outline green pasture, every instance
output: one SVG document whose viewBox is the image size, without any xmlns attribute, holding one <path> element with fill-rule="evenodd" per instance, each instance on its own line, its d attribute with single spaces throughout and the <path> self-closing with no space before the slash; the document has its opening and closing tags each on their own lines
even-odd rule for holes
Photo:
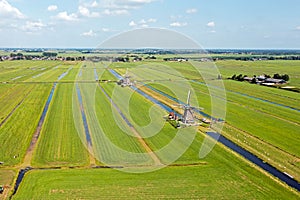
<svg viewBox="0 0 300 200">
<path fill-rule="evenodd" d="M 24 156 L 29 145 L 33 135 L 37 127 L 38 122 L 42 113 L 43 108 L 47 98 L 50 92 L 52 85 L 48 84 L 39 84 L 34 86 L 32 92 L 25 98 L 23 103 L 19 106 L 3 126 L 0 127 L 0 161 L 4 162 L 4 165 L 15 165 L 21 162 Z"/>
<path fill-rule="evenodd" d="M 130 199 L 164 199 L 166 198 L 177 199 L 268 199 L 271 197 L 278 199 L 298 199 L 300 195 L 293 192 L 255 169 L 251 166 L 224 149 L 216 146 L 209 156 L 203 160 L 203 163 L 197 166 L 177 166 L 169 167 L 149 173 L 136 174 L 126 173 L 113 169 L 78 169 L 56 170 L 35 170 L 28 172 L 20 186 L 19 190 L 13 199 L 64 199 L 68 198 L 73 199 Z"/>
<path fill-rule="evenodd" d="M 181 156 L 189 147 L 195 137 L 196 131 L 188 128 L 184 129 L 177 130 L 167 122 L 165 118 L 164 118 L 167 114 L 167 112 L 162 110 L 144 97 L 129 88 L 122 88 L 119 86 L 112 87 L 111 84 L 107 84 L 103 86 L 105 87 L 109 94 L 112 94 L 112 90 L 117 93 L 117 98 L 113 98 L 114 102 L 119 106 L 123 113 L 134 127 L 140 135 L 144 137 L 144 139 L 151 149 L 156 153 L 159 158 L 163 163 L 168 164 L 175 161 L 180 158 L 179 163 L 191 161 L 195 163 L 199 161 L 198 152 L 194 152 L 189 154 L 185 154 L 182 158 Z M 126 106 L 126 99 L 131 99 Z M 199 143 L 194 145 L 198 145 L 199 147 Z"/>
<path fill-rule="evenodd" d="M 152 162 L 151 160 L 141 145 L 136 138 L 127 134 L 130 130 L 123 120 L 117 114 L 116 116 L 122 124 L 117 125 L 113 116 L 114 107 L 111 107 L 111 104 L 98 84 L 99 83 L 89 83 L 77 84 L 81 92 L 83 104 L 91 137 L 93 151 L 96 157 L 99 161 L 108 165 L 136 165 L 137 160 L 142 160 L 142 163 L 137 164 L 148 164 Z M 95 77 L 93 65 L 87 65 L 82 69 L 81 76 L 77 79 L 89 80 L 93 80 Z M 80 115 L 75 114 L 78 117 L 74 120 L 80 121 Z"/>
<path fill-rule="evenodd" d="M 0 62 L 0 82 L 19 82 L 28 80 L 32 80 L 32 77 L 35 77 L 40 75 L 41 74 L 46 73 L 53 68 L 59 65 L 61 63 L 58 61 L 50 61 L 52 62 L 46 61 L 3 61 L 5 62 Z"/>
<path fill-rule="evenodd" d="M 300 139 L 298 136 L 299 123 L 300 119 L 297 111 L 267 102 L 250 97 L 251 96 L 259 98 L 287 106 L 299 108 L 300 97 L 297 93 L 271 88 L 228 80 L 224 81 L 227 92 L 227 113 L 226 122 L 231 126 L 236 127 L 235 131 L 231 131 L 225 130 L 226 136 L 236 141 L 243 140 L 242 146 L 253 152 L 280 169 L 291 172 L 293 176 L 299 179 L 299 154 L 300 150 L 297 144 Z M 206 86 L 201 84 L 191 83 L 197 95 L 199 106 L 205 108 L 203 112 L 210 113 L 210 97 Z M 154 87 L 174 97 L 171 91 L 163 86 L 167 86 L 172 90 L 186 90 L 189 88 L 183 87 L 180 83 L 174 82 L 172 84 L 164 83 L 149 83 Z M 251 138 L 238 138 L 237 130 L 241 130 L 253 137 Z M 160 76 L 164 76 L 168 78 L 170 74 L 165 74 L 160 71 Z M 117 71 L 121 71 L 121 67 L 119 63 Z M 185 66 L 186 64 L 181 63 L 174 66 L 181 65 Z M 257 145 L 259 141 L 263 142 L 262 145 Z M 174 65 L 173 62 L 170 66 Z M 246 96 L 242 94 L 250 95 Z"/>
<path fill-rule="evenodd" d="M 42 129 L 40 138 L 35 152 L 34 157 L 32 162 L 34 166 L 58 166 L 73 165 L 77 166 L 86 165 L 88 161 L 88 153 L 83 144 L 78 134 L 74 124 L 75 123 L 73 118 L 72 103 L 73 84 L 58 84 L 57 86 Z"/>
<path fill-rule="evenodd" d="M 147 84 L 186 103 L 188 90 L 192 88 L 191 105 L 203 107 L 205 113 L 212 113 L 211 96 L 202 76 L 206 75 L 211 83 L 221 83 L 211 68 L 215 63 L 222 75 L 227 97 L 225 125 L 222 134 L 233 141 L 283 172 L 290 174 L 300 181 L 299 114 L 293 108 L 300 109 L 300 97 L 298 93 L 225 79 L 235 74 L 258 75 L 265 73 L 271 75 L 275 73 L 291 75 L 289 85 L 300 87 L 299 61 L 263 61 L 251 62 L 228 60 L 214 63 L 198 62 L 165 62 L 159 60 L 131 63 L 108 63 L 45 61 L 8 61 L 0 62 L 0 124 L 7 116 L 7 120 L 0 128 L 0 162 L 4 162 L 0 169 L 0 185 L 5 184 L 12 186 L 12 181 L 23 160 L 54 82 L 58 82 L 35 149 L 31 163 L 34 168 L 63 167 L 56 170 L 44 170 L 34 169 L 26 174 L 14 199 L 125 199 L 164 199 L 268 199 L 272 197 L 276 199 L 299 199 L 299 194 L 256 167 L 218 143 L 206 158 L 200 159 L 199 152 L 206 136 L 194 127 L 180 129 L 176 129 L 164 119 L 168 113 L 129 87 L 122 87 L 113 82 L 96 82 L 96 76 L 101 80 L 117 80 L 107 69 L 112 68 L 121 75 L 125 74 L 127 69 L 137 88 Z M 124 173 L 115 169 L 99 169 L 91 168 L 94 164 L 102 166 L 124 166 L 123 171 L 131 171 L 135 169 L 147 172 L 156 161 L 149 153 L 149 149 L 155 153 L 161 163 L 172 165 L 156 172 L 137 174 Z M 87 142 L 82 113 L 86 116 L 86 122 L 91 138 L 91 147 Z M 218 88 L 214 88 L 214 95 L 221 100 L 223 94 L 217 94 Z M 58 81 L 59 75 L 67 73 L 62 79 Z M 83 101 L 79 103 L 79 93 Z M 97 163 L 92 161 L 94 155 Z M 177 103 L 170 100 L 171 105 Z M 112 99 L 112 103 L 105 93 Z M 128 119 L 128 124 L 123 117 Z"/>
<path fill-rule="evenodd" d="M 34 87 L 34 85 L 20 85 L 22 84 L 14 85 L 1 85 L 0 83 L 0 92 L 1 90 L 0 99 L 0 121 L 2 122 L 9 114 L 13 112 L 16 107 L 20 104 L 33 89 Z"/>
<path fill-rule="evenodd" d="M 269 61 L 258 61 L 254 62 L 248 61 L 249 62 L 243 61 L 239 61 L 229 60 L 227 61 L 217 61 L 216 64 L 218 67 L 224 78 L 231 77 L 235 74 L 237 75 L 241 74 L 251 76 L 256 75 L 258 76 L 263 74 L 267 74 L 272 76 L 276 73 L 283 74 L 288 74 L 290 77 L 289 85 L 300 87 L 300 61 L 287 61 L 283 60 Z"/>
</svg>

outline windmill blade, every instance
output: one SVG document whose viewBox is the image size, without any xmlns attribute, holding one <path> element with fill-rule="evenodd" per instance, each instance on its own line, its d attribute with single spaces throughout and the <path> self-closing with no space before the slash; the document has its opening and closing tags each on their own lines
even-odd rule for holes
<svg viewBox="0 0 300 200">
<path fill-rule="evenodd" d="M 172 107 L 177 107 L 181 108 L 185 106 L 181 104 L 173 104 Z"/>
<path fill-rule="evenodd" d="M 187 105 L 190 105 L 190 99 L 191 91 L 189 89 L 187 100 Z"/>
</svg>

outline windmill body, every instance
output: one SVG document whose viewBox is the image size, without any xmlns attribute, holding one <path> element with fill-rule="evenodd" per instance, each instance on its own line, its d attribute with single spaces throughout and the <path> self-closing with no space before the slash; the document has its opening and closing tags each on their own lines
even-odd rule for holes
<svg viewBox="0 0 300 200">
<path fill-rule="evenodd" d="M 188 92 L 187 103 L 185 104 L 181 104 L 178 106 L 184 109 L 184 113 L 181 119 L 181 123 L 186 126 L 190 126 L 199 125 L 199 123 L 197 123 L 197 121 L 195 117 L 193 112 L 195 111 L 193 110 L 199 109 L 203 109 L 201 108 L 197 108 L 190 105 L 190 99 L 191 93 L 190 91 Z"/>
<path fill-rule="evenodd" d="M 133 84 L 130 79 L 130 76 L 128 74 L 128 68 L 126 71 L 126 75 L 125 73 L 124 78 L 123 78 L 117 83 L 123 87 L 129 86 L 129 87 L 133 85 Z"/>
</svg>

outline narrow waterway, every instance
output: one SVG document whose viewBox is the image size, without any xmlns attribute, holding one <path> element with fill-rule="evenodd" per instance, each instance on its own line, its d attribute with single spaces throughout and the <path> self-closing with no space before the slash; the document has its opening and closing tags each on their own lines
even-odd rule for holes
<svg viewBox="0 0 300 200">
<path fill-rule="evenodd" d="M 249 161 L 255 164 L 261 168 L 279 179 L 284 182 L 288 185 L 300 191 L 300 183 L 299 183 L 294 179 L 292 177 L 285 173 L 280 171 L 271 165 L 258 158 L 258 157 L 246 150 L 236 144 L 223 136 L 217 133 L 213 132 L 207 132 L 207 136 L 208 135 L 219 142 L 223 144 L 235 152 L 239 154 L 245 158 Z M 168 108 L 168 110 L 172 109 L 152 97 L 144 93 L 146 95 L 143 95 L 143 92 L 140 93 L 138 89 L 136 90 L 146 98 L 150 97 L 149 100 L 153 102 L 157 102 L 159 105 L 163 104 L 162 108 Z M 115 71 L 111 69 L 110 72 L 112 72 L 112 74 L 116 76 L 116 78 L 122 77 L 115 72 Z M 170 95 L 166 95 L 167 98 Z M 173 96 L 171 100 L 174 100 Z M 135 88 L 134 86 L 133 89 Z"/>
<path fill-rule="evenodd" d="M 76 85 L 76 88 L 78 99 L 80 106 L 81 115 L 83 123 L 86 139 L 87 143 L 89 147 L 92 147 L 92 142 L 90 133 L 87 121 L 86 115 L 84 109 L 83 103 L 82 101 L 82 97 L 80 89 L 78 85 L 78 82 Z"/>
<path fill-rule="evenodd" d="M 18 174 L 18 175 L 14 189 L 13 194 L 12 192 L 12 196 L 15 195 L 20 185 L 20 184 L 22 181 L 24 177 L 26 172 L 30 171 L 32 168 L 28 167 L 24 169 L 22 169 L 20 170 Z"/>
<path fill-rule="evenodd" d="M 236 152 L 248 160 L 257 165 L 274 176 L 278 178 L 290 186 L 300 191 L 300 184 L 290 176 L 287 174 L 276 169 L 276 168 L 269 164 L 265 162 L 256 156 L 229 140 L 220 134 L 215 132 L 207 132 L 207 136 L 208 135 L 219 142 L 223 144 L 232 150 Z"/>
</svg>

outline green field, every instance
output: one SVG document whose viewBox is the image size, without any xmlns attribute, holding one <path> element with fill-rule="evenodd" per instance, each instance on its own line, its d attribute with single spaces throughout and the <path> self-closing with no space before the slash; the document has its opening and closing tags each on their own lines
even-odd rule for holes
<svg viewBox="0 0 300 200">
<path fill-rule="evenodd" d="M 209 164 L 198 166 L 172 167 L 168 167 L 156 172 L 141 174 L 133 174 L 121 172 L 113 169 L 71 170 L 58 170 L 36 171 L 29 172 L 26 177 L 14 199 L 22 199 L 26 198 L 33 199 L 63 199 L 67 198 L 74 199 L 122 199 L 126 198 L 135 199 L 162 199 L 166 198 L 177 199 L 257 199 L 267 199 L 272 196 L 278 199 L 298 199 L 299 196 L 283 189 L 280 185 L 261 173 L 252 169 L 252 167 L 238 159 L 230 153 L 224 154 L 223 149 L 218 148 L 206 159 Z"/>
<path fill-rule="evenodd" d="M 41 137 L 39 141 L 33 161 L 33 166 L 65 166 L 76 165 L 74 166 L 86 165 L 88 161 L 87 157 L 87 153 L 77 133 L 74 123 L 72 109 L 72 100 L 73 84 L 62 84 L 57 86 L 50 109 L 48 112 L 46 120 L 41 133 Z"/>
<path fill-rule="evenodd" d="M 0 185 L 6 185 L 5 192 L 0 198 L 8 198 L 12 193 L 17 171 L 29 165 L 34 168 L 26 174 L 16 194 L 11 199 L 122 199 L 126 198 L 135 199 L 268 199 L 272 197 L 279 199 L 299 199 L 300 194 L 283 183 L 218 143 L 204 159 L 199 159 L 199 151 L 205 139 L 211 142 L 205 135 L 206 128 L 202 127 L 198 129 L 194 127 L 176 129 L 163 118 L 169 113 L 129 87 L 121 87 L 116 84 L 117 79 L 106 67 L 114 69 L 119 74 L 124 75 L 128 69 L 129 75 L 136 81 L 135 86 L 143 90 L 143 84 L 147 84 L 186 103 L 187 91 L 192 88 L 191 105 L 203 107 L 206 114 L 214 112 L 211 107 L 211 91 L 219 100 L 225 97 L 218 93 L 219 87 L 212 91 L 204 82 L 205 78 L 188 62 L 166 62 L 159 60 L 151 62 L 124 63 L 41 61 L 0 61 L 0 129 L 0 174 Z M 226 91 L 226 118 L 222 134 L 278 169 L 293 176 L 296 180 L 300 181 L 300 158 L 299 137 L 300 118 L 299 111 L 293 109 L 300 109 L 300 98 L 299 93 L 234 81 L 226 79 L 234 74 L 260 75 L 278 73 L 291 75 L 289 85 L 300 87 L 299 61 L 267 61 L 251 62 L 227 60 L 214 63 L 219 67 Z M 38 138 L 35 144 L 30 146 L 51 89 L 56 84 L 54 93 Z M 163 101 L 171 106 L 177 103 L 147 87 L 148 94 L 159 101 Z M 200 62 L 198 67 L 203 71 L 202 75 L 212 76 L 211 63 Z M 209 82 L 220 86 L 220 81 L 215 78 Z M 115 169 L 102 168 L 107 166 L 121 168 Z M 34 148 L 32 152 L 28 150 L 29 146 Z M 171 165 L 164 169 L 163 164 Z M 152 170 L 162 168 L 156 172 Z"/>
<path fill-rule="evenodd" d="M 230 80 L 224 80 L 226 90 L 227 102 L 226 122 L 223 134 L 242 146 L 278 168 L 291 174 L 300 181 L 299 156 L 300 149 L 298 143 L 300 139 L 298 132 L 300 119 L 299 112 L 283 106 L 289 106 L 293 108 L 299 109 L 300 96 L 296 93 L 278 89 L 238 82 Z M 201 81 L 191 83 L 198 98 L 198 104 L 203 107 L 205 113 L 210 114 L 211 110 L 210 106 L 211 102 L 209 91 L 205 85 Z M 170 95 L 175 97 L 170 90 L 175 91 L 179 89 L 183 90 L 187 87 L 181 84 L 183 82 L 172 82 L 172 84 L 165 83 L 171 90 L 162 87 L 161 83 L 150 83 L 151 86 Z M 192 67 L 187 63 L 181 63 L 181 69 L 178 63 L 167 63 L 167 65 L 183 71 L 186 67 Z M 163 76 L 168 79 L 174 77 L 174 71 L 171 75 L 169 72 L 160 70 L 160 74 L 158 80 Z M 300 74 L 295 73 L 294 65 L 291 67 L 286 66 L 286 73 L 294 74 L 292 77 L 296 77 Z M 151 79 L 155 76 L 150 73 L 145 73 L 146 80 Z M 226 61 L 233 65 L 235 61 Z M 248 67 L 248 73 L 252 69 Z M 243 74 L 246 71 L 243 67 Z M 268 102 L 263 101 L 259 99 L 267 100 Z M 264 69 L 260 69 L 262 74 Z M 184 97 L 179 100 L 184 101 Z M 228 69 L 230 71 L 232 67 Z M 184 96 L 184 94 L 178 96 Z"/>
</svg>

